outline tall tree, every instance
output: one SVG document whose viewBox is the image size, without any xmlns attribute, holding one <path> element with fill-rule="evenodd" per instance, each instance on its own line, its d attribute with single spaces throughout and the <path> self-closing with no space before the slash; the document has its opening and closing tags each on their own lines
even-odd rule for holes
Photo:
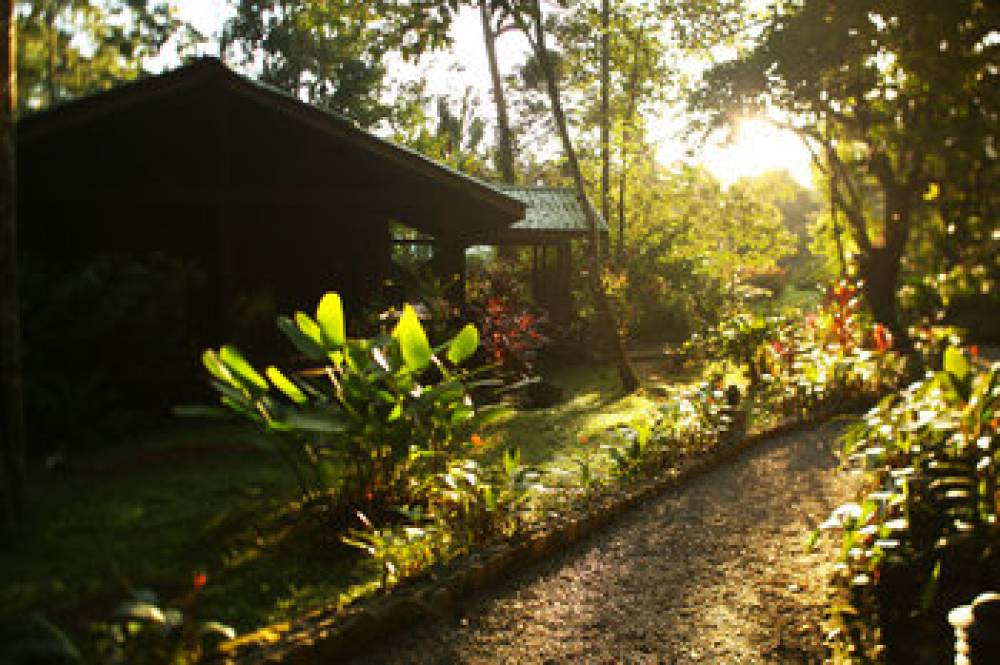
<svg viewBox="0 0 1000 665">
<path fill-rule="evenodd" d="M 547 34 L 544 17 L 539 0 L 508 3 L 508 9 L 530 45 L 533 55 L 544 73 L 553 119 L 558 131 L 568 169 L 573 181 L 581 208 L 584 212 L 590 229 L 590 261 L 589 282 L 600 327 L 609 340 L 613 356 L 617 365 L 623 389 L 629 392 L 636 390 L 640 384 L 637 376 L 627 356 L 609 300 L 602 283 L 602 262 L 600 248 L 600 236 L 597 216 L 589 202 L 586 185 L 572 140 L 562 103 L 558 78 L 547 47 Z"/>
<path fill-rule="evenodd" d="M 611 121 L 609 105 L 610 83 L 610 66 L 609 43 L 610 17 L 609 0 L 601 0 L 600 20 L 600 120 L 601 184 L 601 207 L 602 215 L 605 220 L 610 220 L 610 131 Z"/>
<path fill-rule="evenodd" d="M 384 59 L 390 52 L 414 59 L 426 51 L 448 44 L 448 32 L 457 4 L 451 1 L 422 3 L 360 2 L 352 0 L 236 0 L 236 15 L 227 23 L 225 43 L 239 61 L 251 69 L 259 69 L 261 80 L 310 103 L 345 115 L 368 128 L 389 116 L 392 111 L 382 103 L 381 95 L 385 72 Z"/>
<path fill-rule="evenodd" d="M 157 0 L 35 0 L 17 2 L 19 54 L 18 60 L 19 104 L 22 111 L 40 108 L 107 88 L 120 81 L 132 79 L 142 74 L 151 58 L 161 54 L 168 42 L 175 44 L 177 55 L 183 57 L 202 39 L 190 25 L 178 19 L 171 4 Z"/>
<path fill-rule="evenodd" d="M 14 8 L 12 0 L 0 0 L 4 44 L 0 52 L 0 80 L 2 84 L 2 98 L 0 102 L 0 390 L 2 394 L 2 456 L 3 471 L 1 491 L 7 526 L 12 528 L 24 518 L 25 438 L 21 360 L 21 339 L 18 270 L 16 197 L 16 134 L 15 115 L 17 102 L 16 25 Z"/>
<path fill-rule="evenodd" d="M 511 26 L 504 23 L 506 16 L 501 7 L 492 4 L 490 0 L 480 0 L 479 7 L 485 47 L 491 79 L 491 92 L 494 102 L 497 124 L 497 167 L 504 182 L 514 184 L 516 180 L 514 165 L 514 154 L 513 139 L 506 96 L 497 58 L 496 42 L 499 35 Z"/>
<path fill-rule="evenodd" d="M 996 181 L 1000 76 L 996 67 L 1000 45 L 995 37 L 1000 29 L 1000 5 L 981 1 L 942 3 L 931 0 L 854 1 L 808 0 L 786 12 L 776 11 L 766 23 L 754 47 L 735 61 L 718 65 L 709 72 L 693 99 L 695 108 L 710 113 L 715 125 L 771 107 L 782 110 L 789 119 L 784 125 L 801 135 L 813 152 L 815 164 L 828 179 L 835 205 L 846 221 L 858 274 L 863 278 L 866 300 L 876 318 L 892 327 L 905 343 L 906 329 L 898 315 L 897 296 L 904 260 L 918 235 L 931 226 L 956 227 L 955 238 L 966 232 L 988 246 L 996 209 L 996 189 L 981 184 Z M 963 204 L 942 209 L 944 196 Z"/>
</svg>

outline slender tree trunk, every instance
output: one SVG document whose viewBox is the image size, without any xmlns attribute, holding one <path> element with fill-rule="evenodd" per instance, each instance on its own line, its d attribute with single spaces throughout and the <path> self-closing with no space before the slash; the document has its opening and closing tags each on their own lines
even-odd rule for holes
<svg viewBox="0 0 1000 665">
<path fill-rule="evenodd" d="M 601 113 L 600 122 L 600 142 L 602 175 L 601 176 L 601 213 L 606 222 L 610 220 L 610 120 L 609 99 L 610 77 L 609 46 L 609 0 L 602 0 L 601 5 L 600 77 L 601 75 L 600 92 Z"/>
<path fill-rule="evenodd" d="M 2 439 L 3 467 L 2 490 L 7 526 L 12 528 L 24 518 L 25 438 L 20 333 L 20 312 L 18 287 L 16 201 L 16 148 L 15 115 L 17 98 L 16 79 L 16 26 L 13 0 L 0 0 L 0 15 L 3 21 L 3 33 L 5 41 L 0 58 L 0 80 L 2 84 L 2 99 L 0 103 L 0 394 L 2 398 Z"/>
<path fill-rule="evenodd" d="M 502 179 L 505 183 L 512 184 L 516 183 L 513 160 L 513 143 L 505 94 L 497 60 L 496 49 L 496 34 L 492 25 L 492 13 L 489 6 L 489 0 L 480 0 L 480 11 L 484 40 L 491 77 L 493 98 L 496 109 L 497 123 L 497 160 Z"/>
<path fill-rule="evenodd" d="M 568 168 L 573 179 L 579 202 L 590 228 L 590 267 L 589 284 L 594 300 L 598 324 L 609 341 L 614 359 L 617 365 L 623 388 L 630 393 L 640 387 L 638 378 L 628 359 L 608 298 L 601 282 L 602 263 L 600 248 L 600 234 L 597 216 L 586 195 L 586 188 L 576 153 L 571 140 L 561 98 L 557 76 L 548 55 L 542 13 L 538 0 L 530 2 L 531 25 L 522 25 L 532 45 L 536 58 L 544 72 L 555 124 L 561 140 Z"/>
<path fill-rule="evenodd" d="M 625 218 L 626 204 L 625 204 L 627 180 L 627 154 L 624 147 L 626 143 L 628 136 L 627 130 L 623 129 L 623 134 L 622 138 L 623 144 L 621 172 L 619 176 L 619 190 L 618 195 L 619 199 L 618 212 L 618 234 L 617 257 L 618 264 L 622 265 L 624 258 L 625 234 Z"/>
<path fill-rule="evenodd" d="M 830 212 L 831 216 L 832 230 L 836 245 L 840 278 L 843 279 L 847 277 L 847 264 L 843 246 L 842 231 L 838 220 L 833 189 L 834 183 L 831 183 Z"/>
<path fill-rule="evenodd" d="M 47 32 L 46 37 L 47 44 L 46 75 L 46 82 L 48 97 L 48 106 L 54 106 L 58 101 L 58 92 L 55 73 L 58 54 L 58 33 L 55 24 L 55 15 L 56 9 L 51 0 L 45 11 L 44 20 Z"/>
<path fill-rule="evenodd" d="M 631 139 L 631 129 L 638 103 L 639 73 L 641 43 L 643 28 L 641 27 L 635 32 L 633 61 L 629 81 L 629 102 L 622 123 L 621 172 L 619 180 L 619 233 L 617 253 L 619 265 L 623 261 L 625 241 L 626 207 L 625 199 L 628 164 L 628 152 Z"/>
</svg>

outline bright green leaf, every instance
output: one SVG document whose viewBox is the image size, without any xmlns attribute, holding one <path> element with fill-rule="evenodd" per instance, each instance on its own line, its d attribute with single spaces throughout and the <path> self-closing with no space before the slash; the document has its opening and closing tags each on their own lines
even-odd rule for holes
<svg viewBox="0 0 1000 665">
<path fill-rule="evenodd" d="M 278 317 L 278 327 L 301 353 L 310 359 L 316 361 L 320 361 L 325 359 L 326 355 L 321 346 L 311 337 L 302 332 L 301 328 L 296 326 L 289 317 Z"/>
<path fill-rule="evenodd" d="M 266 370 L 267 378 L 285 395 L 294 402 L 298 404 L 305 403 L 308 399 L 299 388 L 290 380 L 282 374 L 280 370 L 273 366 L 269 366 Z"/>
<path fill-rule="evenodd" d="M 478 347 L 479 343 L 479 335 L 475 325 L 468 324 L 454 337 L 449 345 L 447 353 L 447 357 L 450 362 L 456 365 L 461 363 L 473 355 Z"/>
<path fill-rule="evenodd" d="M 968 375 L 970 370 L 970 365 L 962 349 L 951 346 L 944 352 L 943 365 L 944 370 L 951 374 L 957 381 L 964 382 Z"/>
<path fill-rule="evenodd" d="M 426 334 L 413 308 L 407 304 L 393 332 L 393 338 L 398 341 L 405 365 L 411 371 L 420 371 L 428 367 L 431 361 L 432 351 Z"/>
<path fill-rule="evenodd" d="M 319 324 L 306 313 L 298 310 L 295 314 L 295 322 L 301 332 L 318 345 L 322 345 L 322 333 Z"/>
<path fill-rule="evenodd" d="M 316 316 L 321 335 L 322 342 L 327 349 L 332 351 L 341 349 L 346 342 L 346 328 L 341 298 L 338 293 L 330 292 L 324 295 L 318 306 Z"/>
<path fill-rule="evenodd" d="M 223 364 L 235 374 L 253 387 L 261 391 L 266 391 L 270 388 L 267 383 L 261 375 L 257 372 L 234 346 L 229 345 L 225 345 L 220 349 L 219 357 Z"/>
</svg>

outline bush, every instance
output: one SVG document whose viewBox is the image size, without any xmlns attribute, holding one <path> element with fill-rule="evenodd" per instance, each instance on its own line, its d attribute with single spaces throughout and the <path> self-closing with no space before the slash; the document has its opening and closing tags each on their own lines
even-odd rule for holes
<svg viewBox="0 0 1000 665">
<path fill-rule="evenodd" d="M 23 307 L 27 417 L 35 451 L 48 451 L 68 445 L 77 446 L 82 440 L 124 432 L 166 413 L 168 405 L 192 386 L 197 375 L 197 364 L 192 361 L 204 332 L 196 302 L 204 283 L 204 276 L 194 263 L 159 253 L 146 255 L 102 254 L 75 269 L 63 270 L 28 264 L 24 270 Z"/>
<path fill-rule="evenodd" d="M 997 524 L 1000 496 L 997 492 L 997 470 L 1000 460 L 1000 365 L 975 373 L 962 349 L 953 346 L 943 353 L 943 369 L 886 399 L 849 433 L 844 452 L 866 468 L 865 492 L 857 502 L 839 507 L 823 526 L 843 529 L 843 546 L 834 583 L 836 598 L 829 612 L 833 654 L 839 662 L 945 662 L 954 658 L 950 652 L 951 632 L 945 617 L 950 609 L 970 601 L 1000 579 L 1000 534 Z"/>
<path fill-rule="evenodd" d="M 457 451 L 467 444 L 462 435 L 491 412 L 475 408 L 468 393 L 469 373 L 459 367 L 477 351 L 479 336 L 474 326 L 468 325 L 447 343 L 433 349 L 413 308 L 407 304 L 391 334 L 368 338 L 348 338 L 340 297 L 332 292 L 322 298 L 314 318 L 300 311 L 291 318 L 279 318 L 279 327 L 311 366 L 294 372 L 283 371 L 272 365 L 259 372 L 232 345 L 205 351 L 202 358 L 224 406 L 258 424 L 265 437 L 264 441 L 280 454 L 298 478 L 305 498 L 322 504 L 338 521 L 358 510 L 371 510 L 374 506 L 407 504 L 418 498 L 425 477 L 442 471 Z"/>
</svg>

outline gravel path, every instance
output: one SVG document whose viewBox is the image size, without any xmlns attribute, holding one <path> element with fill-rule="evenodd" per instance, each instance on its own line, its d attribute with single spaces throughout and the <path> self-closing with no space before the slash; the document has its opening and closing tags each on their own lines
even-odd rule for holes
<svg viewBox="0 0 1000 665">
<path fill-rule="evenodd" d="M 835 471 L 836 462 L 830 451 L 843 425 L 833 421 L 809 431 L 793 433 L 759 445 L 730 462 L 655 500 L 550 561 L 532 567 L 500 587 L 467 600 L 453 615 L 396 637 L 356 663 L 693 663 L 817 662 L 822 659 L 818 623 L 822 616 L 824 584 L 831 571 L 833 537 L 825 536 L 817 553 L 804 552 L 807 533 L 856 488 L 857 476 Z"/>
</svg>

